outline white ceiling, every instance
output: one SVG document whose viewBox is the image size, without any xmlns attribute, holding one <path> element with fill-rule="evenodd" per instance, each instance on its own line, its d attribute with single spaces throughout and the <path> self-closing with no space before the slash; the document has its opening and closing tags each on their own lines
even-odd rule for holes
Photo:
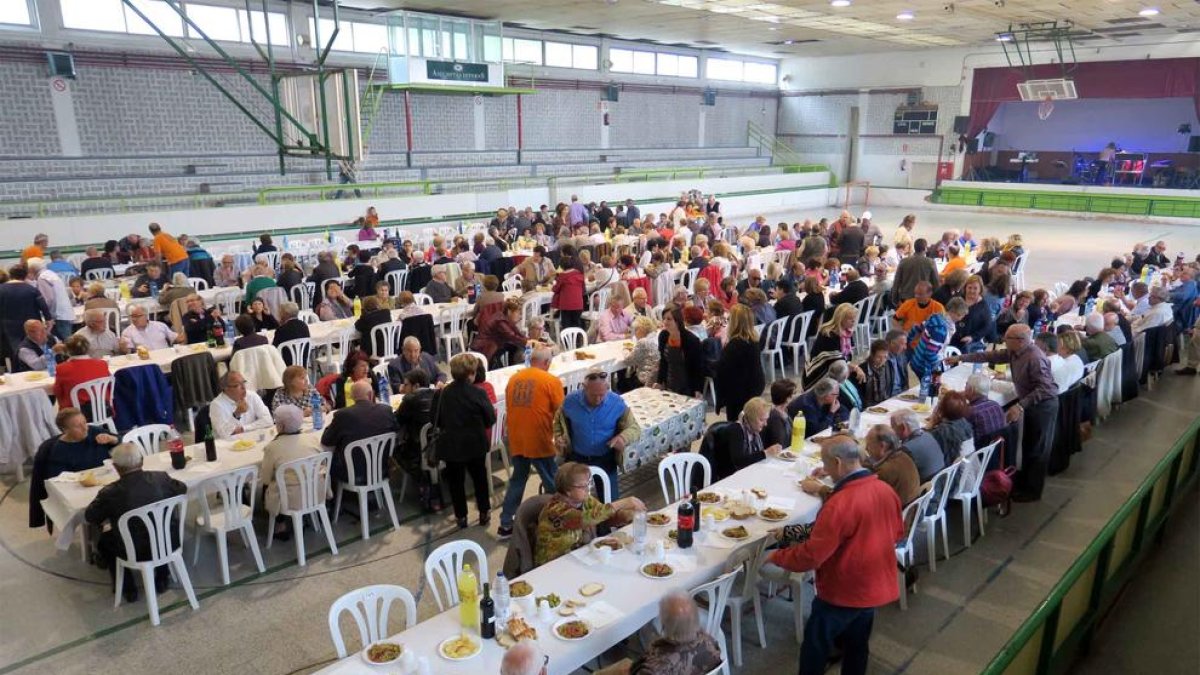
<svg viewBox="0 0 1200 675">
<path fill-rule="evenodd" d="M 855 0 L 849 8 L 833 8 L 827 0 L 455 0 L 342 0 L 342 6 L 378 11 L 405 9 L 444 14 L 450 13 L 500 21 L 540 30 L 561 30 L 584 34 L 602 33 L 617 38 L 710 48 L 777 58 L 993 44 L 995 34 L 1013 24 L 1072 19 L 1084 45 L 1100 41 L 1157 40 L 1176 39 L 1200 27 L 1200 0 Z M 1139 17 L 1138 11 L 1149 6 L 1160 8 L 1160 15 L 1148 18 Z M 901 21 L 895 17 L 904 10 L 916 14 L 912 21 Z"/>
</svg>

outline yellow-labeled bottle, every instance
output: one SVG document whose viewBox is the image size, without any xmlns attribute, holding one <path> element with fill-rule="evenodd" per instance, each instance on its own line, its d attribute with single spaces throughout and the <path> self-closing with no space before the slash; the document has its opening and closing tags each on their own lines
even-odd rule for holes
<svg viewBox="0 0 1200 675">
<path fill-rule="evenodd" d="M 465 629 L 478 630 L 480 623 L 480 616 L 478 580 L 470 564 L 466 564 L 458 575 L 457 584 L 459 595 L 459 608 L 461 625 Z"/>
<path fill-rule="evenodd" d="M 792 422 L 791 451 L 799 453 L 803 448 L 805 438 L 806 422 L 804 415 L 801 413 L 797 413 Z"/>
<path fill-rule="evenodd" d="M 362 303 L 360 298 L 355 297 L 353 301 L 353 312 L 355 317 L 360 317 L 362 312 Z"/>
</svg>

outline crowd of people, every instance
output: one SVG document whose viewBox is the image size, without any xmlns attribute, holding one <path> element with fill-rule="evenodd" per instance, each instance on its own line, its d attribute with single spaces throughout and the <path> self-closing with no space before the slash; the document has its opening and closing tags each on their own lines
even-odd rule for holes
<svg viewBox="0 0 1200 675">
<path fill-rule="evenodd" d="M 762 216 L 744 225 L 727 224 L 715 199 L 687 193 L 666 213 L 643 215 L 637 205 L 582 204 L 576 196 L 553 209 L 499 209 L 487 228 L 469 235 L 435 236 L 424 246 L 403 237 L 380 236 L 374 209 L 360 223 L 359 243 L 318 254 L 312 268 L 262 235 L 251 268 L 239 273 L 227 254 L 210 271 L 213 285 L 245 289 L 233 350 L 255 349 L 310 335 L 297 303 L 282 302 L 273 316 L 262 293 L 311 281 L 317 321 L 353 318 L 363 340 L 346 353 L 340 370 L 310 383 L 308 363 L 288 363 L 277 390 L 254 392 L 236 369 L 222 375 L 207 418 L 217 439 L 274 427 L 277 434 L 265 449 L 264 468 L 331 448 L 335 481 L 350 479 L 344 449 L 358 439 L 396 433 L 394 460 L 416 480 L 422 507 L 439 511 L 445 485 L 458 528 L 470 527 L 466 480 L 471 479 L 478 527 L 491 525 L 491 479 L 486 470 L 498 400 L 487 370 L 527 362 L 506 381 L 504 443 L 513 465 L 497 524 L 499 537 L 530 546 L 527 567 L 545 564 L 585 543 L 598 529 L 624 525 L 647 505 L 620 493 L 618 474 L 624 451 L 643 432 L 621 393 L 645 386 L 701 399 L 710 386 L 718 421 L 702 442 L 719 479 L 790 446 L 793 419 L 803 417 L 807 436 L 833 431 L 821 444 L 822 469 L 801 487 L 826 501 L 815 524 L 778 530 L 772 564 L 793 571 L 817 570 L 820 583 L 801 653 L 801 672 L 819 673 L 837 644 L 844 653 L 843 672 L 865 672 L 872 611 L 898 597 L 893 546 L 904 531 L 899 512 L 935 474 L 958 460 L 965 439 L 981 447 L 1014 425 L 1022 426 L 1023 461 L 1013 501 L 1040 499 L 1061 395 L 1083 378 L 1087 364 L 1104 358 L 1143 332 L 1169 324 L 1189 331 L 1200 306 L 1196 280 L 1200 260 L 1168 259 L 1162 242 L 1113 259 L 1100 273 L 1059 290 L 1017 288 L 1026 253 L 1021 235 L 977 241 L 969 230 L 919 237 L 916 216 L 907 215 L 892 234 L 882 232 L 869 213 L 771 226 Z M 61 434 L 43 445 L 34 464 L 37 479 L 98 464 L 111 453 L 121 477 L 87 512 L 89 523 L 114 522 L 114 503 L 131 508 L 180 492 L 176 481 L 146 477 L 129 446 L 95 427 L 64 396 L 76 384 L 109 374 L 104 356 L 207 340 L 225 318 L 191 289 L 187 278 L 200 243 L 172 237 L 152 223 L 152 241 L 132 235 L 89 253 L 82 272 L 126 260 L 142 264 L 131 294 L 158 298 L 164 313 L 178 306 L 178 316 L 162 321 L 140 304 L 129 311 L 130 325 L 117 335 L 106 325 L 104 285 L 78 293 L 41 234 L 0 286 L 5 353 L 14 371 L 43 369 L 54 359 Z M 850 417 L 931 379 L 957 362 L 1007 364 L 1017 400 L 1005 410 L 989 397 L 992 378 L 977 371 L 962 392 L 944 391 L 927 422 L 903 408 L 856 439 L 844 429 Z M 409 336 L 381 376 L 371 327 L 424 313 L 416 294 L 470 305 L 471 350 L 437 363 L 438 346 Z M 712 646 L 697 634 L 690 598 L 670 596 L 663 601 L 665 637 L 623 672 L 708 672 Z M 629 343 L 621 373 L 592 368 L 570 394 L 550 370 L 560 346 L 547 336 L 554 329 L 584 328 L 592 341 Z M 808 345 L 806 358 L 791 365 L 800 376 L 767 381 L 762 359 L 772 325 Z M 536 472 L 547 491 L 526 531 L 521 516 L 529 475 Z M 317 442 L 306 442 L 299 432 L 315 407 L 337 411 Z M 537 672 L 533 646 L 509 651 L 504 672 Z M 522 321 L 524 304 L 547 292 L 552 312 Z M 1200 343 L 1193 332 L 1182 373 L 1194 375 L 1200 362 Z M 593 467 L 608 475 L 609 501 L 592 494 Z M 859 325 L 873 319 L 887 327 L 863 345 Z M 268 508 L 284 488 L 263 468 Z M 695 281 L 660 288 L 659 277 L 669 272 Z M 419 439 L 428 424 L 435 438 L 430 456 Z M 381 390 L 402 399 L 396 409 L 378 400 Z M 393 287 L 388 272 L 406 271 L 404 288 Z M 355 455 L 353 476 L 364 477 L 365 455 Z M 280 538 L 291 536 L 287 520 L 272 524 Z M 72 326 L 77 304 L 84 305 L 82 328 Z M 510 251 L 521 259 L 507 272 L 502 262 Z M 430 462 L 443 466 L 438 484 L 431 479 Z M 600 308 L 591 300 L 601 290 L 608 301 Z M 262 254 L 277 253 L 278 268 Z"/>
</svg>

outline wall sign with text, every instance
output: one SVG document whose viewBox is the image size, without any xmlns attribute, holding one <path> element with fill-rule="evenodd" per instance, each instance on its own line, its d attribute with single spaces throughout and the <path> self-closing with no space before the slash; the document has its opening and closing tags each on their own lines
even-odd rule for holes
<svg viewBox="0 0 1200 675">
<path fill-rule="evenodd" d="M 429 80 L 435 80 L 465 82 L 488 82 L 488 64 L 483 64 L 428 60 L 426 64 L 426 75 Z"/>
</svg>

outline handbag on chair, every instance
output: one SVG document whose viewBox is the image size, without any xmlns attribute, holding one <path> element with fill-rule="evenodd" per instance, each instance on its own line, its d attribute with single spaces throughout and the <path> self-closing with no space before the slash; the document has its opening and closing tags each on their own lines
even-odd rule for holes
<svg viewBox="0 0 1200 675">
<path fill-rule="evenodd" d="M 984 507 L 999 506 L 999 515 L 1006 516 L 1010 509 L 1011 504 L 1010 499 L 1013 488 L 1013 478 L 1017 470 L 1015 466 L 1005 466 L 1004 456 L 1005 442 L 1001 438 L 1000 443 L 1000 468 L 988 471 L 984 475 L 980 487 L 980 493 L 981 501 Z"/>
</svg>

